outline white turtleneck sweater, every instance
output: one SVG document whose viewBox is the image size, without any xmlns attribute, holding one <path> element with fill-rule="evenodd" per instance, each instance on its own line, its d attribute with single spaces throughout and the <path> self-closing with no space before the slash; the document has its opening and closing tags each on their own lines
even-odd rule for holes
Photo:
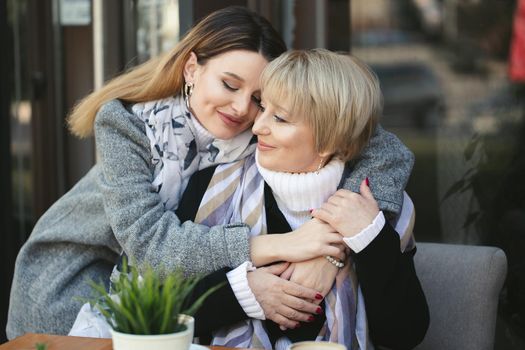
<svg viewBox="0 0 525 350">
<path fill-rule="evenodd" d="M 291 173 L 271 171 L 262 167 L 259 163 L 257 158 L 258 154 L 256 151 L 256 162 L 259 172 L 271 189 L 280 210 L 284 215 L 292 230 L 296 229 L 306 222 L 311 219 L 310 210 L 315 208 L 319 208 L 332 195 L 336 192 L 344 170 L 344 163 L 339 160 L 334 159 L 327 164 L 317 172 L 299 173 Z"/>
<path fill-rule="evenodd" d="M 256 162 L 259 172 L 271 189 L 279 209 L 284 215 L 293 231 L 311 219 L 310 209 L 319 208 L 332 195 L 336 192 L 344 170 L 344 163 L 337 159 L 333 159 L 317 172 L 299 173 L 276 172 L 262 167 L 257 160 L 257 150 L 256 153 Z M 256 269 L 250 262 L 246 262 L 235 269 L 227 273 L 228 280 L 241 306 L 248 316 L 252 318 L 265 320 L 264 313 L 248 285 L 247 276 L 247 271 L 252 271 Z M 361 251 L 377 236 L 383 227 L 385 222 L 384 215 L 380 211 L 371 224 L 353 237 L 344 237 L 344 242 L 356 253 Z"/>
<path fill-rule="evenodd" d="M 210 144 L 215 138 L 206 128 L 204 128 L 198 119 L 191 115 L 191 120 L 195 128 L 196 134 L 194 135 L 196 140 L 196 144 L 198 145 L 200 149 L 204 148 Z"/>
</svg>

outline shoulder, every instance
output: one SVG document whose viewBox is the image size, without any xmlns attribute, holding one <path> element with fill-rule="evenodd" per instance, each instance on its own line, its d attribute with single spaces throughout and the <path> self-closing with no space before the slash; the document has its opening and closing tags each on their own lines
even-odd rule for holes
<svg viewBox="0 0 525 350">
<path fill-rule="evenodd" d="M 126 104 L 122 101 L 117 99 L 114 99 L 103 104 L 97 113 L 95 120 L 95 134 L 97 139 L 104 133 L 110 131 L 120 130 L 126 133 L 134 133 L 138 132 L 145 135 L 145 129 L 144 124 L 131 110 L 130 106 Z"/>
<path fill-rule="evenodd" d="M 107 102 L 102 105 L 97 113 L 96 118 L 96 122 L 99 122 L 103 120 L 108 120 L 125 118 L 132 119 L 138 119 L 133 113 L 129 105 L 118 99 L 114 99 Z"/>
<path fill-rule="evenodd" d="M 376 129 L 373 136 L 370 141 L 370 147 L 367 147 L 374 151 L 376 157 L 383 159 L 394 159 L 399 162 L 402 162 L 406 165 L 412 168 L 415 158 L 413 152 L 394 134 L 384 129 L 381 125 L 377 125 Z"/>
<path fill-rule="evenodd" d="M 97 151 L 102 159 L 109 159 L 110 153 L 116 153 L 122 156 L 132 150 L 141 154 L 143 159 L 149 159 L 151 155 L 150 142 L 146 134 L 146 130 L 144 122 L 142 121 L 130 111 L 122 101 L 118 100 L 113 100 L 104 104 L 97 113 L 94 125 L 94 129 Z M 113 160 L 118 163 L 123 162 L 125 158 Z"/>
</svg>

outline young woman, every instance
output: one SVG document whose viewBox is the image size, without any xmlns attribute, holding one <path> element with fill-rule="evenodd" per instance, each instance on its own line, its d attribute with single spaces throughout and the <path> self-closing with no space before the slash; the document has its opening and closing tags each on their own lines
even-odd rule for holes
<svg viewBox="0 0 525 350">
<path fill-rule="evenodd" d="M 75 109 L 70 118 L 71 129 L 79 136 L 87 136 L 94 130 L 100 160 L 78 184 L 60 199 L 41 217 L 17 258 L 11 293 L 7 330 L 9 339 L 28 332 L 66 334 L 70 328 L 81 305 L 77 298 L 90 296 L 88 280 L 107 280 L 122 250 L 141 267 L 147 264 L 173 269 L 179 266 L 189 273 L 203 273 L 236 266 L 251 258 L 251 254 L 273 238 L 250 239 L 249 226 L 240 222 L 212 226 L 180 221 L 174 211 L 191 175 L 200 169 L 245 158 L 256 149 L 249 129 L 257 113 L 260 96 L 259 76 L 266 64 L 286 50 L 282 40 L 266 20 L 242 7 L 220 9 L 198 23 L 171 52 L 153 59 L 110 82 L 100 90 L 86 97 Z M 354 188 L 363 174 L 387 173 L 397 181 L 385 182 L 385 194 L 380 203 L 384 209 L 398 212 L 402 201 L 402 190 L 408 179 L 412 164 L 412 154 L 393 136 L 380 129 L 345 183 L 345 188 Z M 319 253 L 337 255 L 341 251 L 322 235 L 329 227 L 313 220 L 286 235 L 289 247 L 277 247 L 273 253 L 275 258 L 299 261 Z M 304 298 L 297 309 L 311 312 L 317 291 L 292 282 L 273 279 L 283 292 L 272 301 L 280 308 L 288 298 Z M 282 324 L 298 318 L 290 316 L 268 315 Z M 393 151 L 392 157 L 377 159 L 384 150 Z"/>
</svg>

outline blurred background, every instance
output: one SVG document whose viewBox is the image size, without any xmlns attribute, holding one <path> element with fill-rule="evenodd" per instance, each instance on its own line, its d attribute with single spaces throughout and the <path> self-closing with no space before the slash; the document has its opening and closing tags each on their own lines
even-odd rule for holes
<svg viewBox="0 0 525 350">
<path fill-rule="evenodd" d="M 500 300 L 495 349 L 525 349 L 525 343 L 525 49 L 525 1 L 519 0 L 239 0 L 212 1 L 194 0 L 4 0 L 0 3 L 0 88 L 0 231 L 2 263 L 0 269 L 0 340 L 5 340 L 5 326 L 10 286 L 16 255 L 42 213 L 81 178 L 96 161 L 93 139 L 79 140 L 69 135 L 65 127 L 65 117 L 76 101 L 120 72 L 172 47 L 194 22 L 214 10 L 229 5 L 243 5 L 265 16 L 282 35 L 289 48 L 324 47 L 331 50 L 348 51 L 370 64 L 379 77 L 385 99 L 382 125 L 397 134 L 416 154 L 416 162 L 407 190 L 414 200 L 417 214 L 415 233 L 418 241 L 499 246 L 506 252 L 509 264 L 508 275 Z"/>
</svg>

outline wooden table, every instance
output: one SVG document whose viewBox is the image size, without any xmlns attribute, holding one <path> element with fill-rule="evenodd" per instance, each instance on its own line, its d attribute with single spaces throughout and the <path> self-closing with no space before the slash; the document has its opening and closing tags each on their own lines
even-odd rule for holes
<svg viewBox="0 0 525 350">
<path fill-rule="evenodd" d="M 47 350 L 112 350 L 112 344 L 111 339 L 89 338 L 40 334 L 28 333 L 1 345 L 0 346 L 0 350 L 35 350 L 35 343 L 47 343 Z M 220 347 L 214 346 L 208 346 L 212 350 L 233 350 L 233 348 Z M 242 350 L 244 349 L 235 348 L 235 350 Z"/>
</svg>

